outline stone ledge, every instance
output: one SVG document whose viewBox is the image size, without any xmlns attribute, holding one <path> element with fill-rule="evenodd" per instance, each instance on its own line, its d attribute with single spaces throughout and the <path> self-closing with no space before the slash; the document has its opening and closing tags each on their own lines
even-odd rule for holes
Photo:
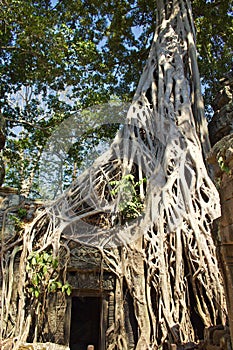
<svg viewBox="0 0 233 350">
<path fill-rule="evenodd" d="M 1 186 L 0 189 L 0 193 L 6 194 L 10 194 L 13 193 L 18 194 L 18 192 L 19 192 L 17 188 L 5 186 Z"/>
<path fill-rule="evenodd" d="M 45 343 L 25 343 L 19 346 L 18 350 L 69 350 L 70 348 L 68 346 L 60 345 L 54 343 L 50 343 L 49 342 Z"/>
<path fill-rule="evenodd" d="M 61 345 L 55 343 L 47 342 L 45 343 L 22 343 L 17 346 L 18 347 L 13 349 L 15 350 L 70 350 L 69 346 Z M 0 344 L 0 349 L 3 350 L 12 350 L 13 344 L 13 340 L 11 339 L 7 339 L 1 343 Z"/>
</svg>

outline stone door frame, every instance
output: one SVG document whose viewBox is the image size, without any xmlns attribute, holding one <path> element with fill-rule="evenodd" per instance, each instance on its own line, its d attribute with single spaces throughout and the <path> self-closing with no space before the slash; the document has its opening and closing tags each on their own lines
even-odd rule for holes
<svg viewBox="0 0 233 350">
<path fill-rule="evenodd" d="M 106 331 L 108 327 L 109 322 L 108 315 L 109 303 L 111 298 L 110 297 L 110 292 L 108 291 L 95 290 L 85 289 L 73 289 L 71 294 L 67 299 L 67 304 L 66 317 L 65 332 L 66 344 L 69 344 L 70 339 L 71 321 L 72 298 L 77 297 L 87 297 L 85 298 L 91 297 L 100 298 L 100 307 L 101 311 L 100 318 L 100 326 L 99 343 L 99 347 L 101 350 L 105 350 L 106 348 Z"/>
</svg>

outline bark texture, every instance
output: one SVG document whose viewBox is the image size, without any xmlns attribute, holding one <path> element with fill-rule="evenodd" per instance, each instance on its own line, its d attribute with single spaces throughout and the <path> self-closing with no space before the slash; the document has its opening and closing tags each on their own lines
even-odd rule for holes
<svg viewBox="0 0 233 350">
<path fill-rule="evenodd" d="M 32 315 L 27 305 L 26 287 L 27 275 L 25 268 L 27 258 L 33 250 L 41 251 L 52 248 L 54 256 L 60 256 L 61 271 L 64 277 L 69 254 L 70 241 L 97 247 L 102 254 L 103 263 L 116 277 L 114 324 L 107 331 L 107 349 L 137 349 L 154 349 L 167 343 L 181 345 L 202 339 L 204 327 L 225 322 L 225 302 L 221 276 L 219 272 L 214 243 L 211 236 L 211 223 L 220 213 L 218 193 L 207 172 L 204 157 L 209 146 L 196 57 L 195 38 L 190 0 L 158 1 L 157 28 L 147 63 L 124 125 L 117 135 L 109 150 L 56 201 L 42 211 L 25 233 L 20 251 L 20 277 L 17 302 L 18 321 L 11 329 L 9 320 L 14 306 L 10 303 L 12 292 L 11 272 L 6 269 L 12 268 L 14 257 L 19 252 L 16 248 L 6 255 L 2 269 L 5 274 L 4 299 L 2 306 L 5 316 L 4 337 L 11 335 L 25 341 L 31 328 L 36 328 L 35 337 L 39 337 L 39 326 L 32 325 Z M 38 324 L 43 311 L 41 306 L 35 302 Z M 124 180 L 131 186 L 131 190 L 119 190 Z M 134 307 L 124 306 L 129 298 Z M 125 317 L 130 311 L 133 321 Z"/>
</svg>

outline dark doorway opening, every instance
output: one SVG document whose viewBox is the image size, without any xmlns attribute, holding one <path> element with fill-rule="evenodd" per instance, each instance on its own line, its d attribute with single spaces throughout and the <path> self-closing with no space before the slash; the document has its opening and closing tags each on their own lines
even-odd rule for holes
<svg viewBox="0 0 233 350">
<path fill-rule="evenodd" d="M 100 350 L 99 343 L 100 345 L 100 325 L 101 303 L 101 298 L 97 297 L 73 297 L 72 300 L 71 318 L 70 339 L 70 350 L 87 350 L 87 345 L 94 345 L 94 350 Z"/>
</svg>

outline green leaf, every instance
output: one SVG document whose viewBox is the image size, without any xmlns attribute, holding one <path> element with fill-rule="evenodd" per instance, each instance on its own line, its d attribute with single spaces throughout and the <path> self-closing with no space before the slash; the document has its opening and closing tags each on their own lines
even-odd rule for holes
<svg viewBox="0 0 233 350">
<path fill-rule="evenodd" d="M 72 288 L 70 284 L 67 282 L 63 285 L 62 290 L 62 292 L 65 292 L 69 297 L 72 291 Z"/>
<path fill-rule="evenodd" d="M 54 259 L 52 264 L 54 269 L 56 269 L 58 266 L 58 260 L 56 259 Z"/>
<path fill-rule="evenodd" d="M 57 289 L 57 283 L 53 281 L 50 285 L 49 287 L 49 291 L 51 292 L 55 292 Z"/>
<path fill-rule="evenodd" d="M 70 286 L 66 289 L 66 293 L 69 297 L 70 296 L 72 292 L 72 288 Z"/>
<path fill-rule="evenodd" d="M 35 289 L 37 290 L 34 290 L 34 294 L 36 298 L 39 298 L 40 292 L 39 294 L 39 290 Z"/>
<path fill-rule="evenodd" d="M 50 256 L 47 252 L 44 252 L 43 256 L 43 260 L 46 262 L 47 262 Z"/>
<path fill-rule="evenodd" d="M 32 257 L 31 261 L 31 265 L 34 266 L 37 264 L 37 259 L 34 257 Z"/>
<path fill-rule="evenodd" d="M 230 168 L 226 165 L 224 160 L 222 156 L 221 155 L 218 159 L 218 163 L 220 168 L 222 168 L 220 169 L 228 174 L 230 173 Z"/>
<path fill-rule="evenodd" d="M 32 280 L 33 285 L 36 286 L 39 284 L 40 278 L 38 274 L 34 274 L 36 275 L 33 275 Z"/>
<path fill-rule="evenodd" d="M 62 288 L 62 284 L 59 280 L 57 283 L 56 281 L 57 287 L 58 288 L 60 288 L 58 289 Z"/>
</svg>

